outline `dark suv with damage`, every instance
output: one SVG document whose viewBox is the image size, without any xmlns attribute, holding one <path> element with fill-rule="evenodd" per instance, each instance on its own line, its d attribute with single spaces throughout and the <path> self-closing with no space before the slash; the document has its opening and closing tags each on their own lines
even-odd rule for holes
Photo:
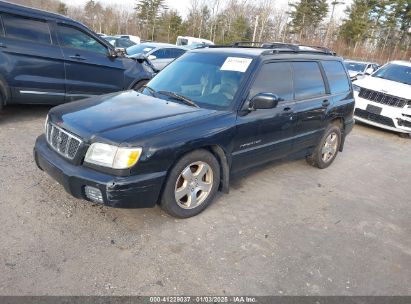
<svg viewBox="0 0 411 304">
<path fill-rule="evenodd" d="M 354 99 L 350 80 L 342 59 L 327 49 L 275 43 L 260 47 L 237 44 L 230 47 L 215 47 L 190 51 L 168 66 L 148 83 L 141 92 L 127 91 L 100 96 L 56 107 L 50 110 L 45 125 L 45 133 L 37 139 L 34 150 L 36 164 L 64 186 L 67 191 L 76 197 L 115 207 L 152 207 L 158 204 L 171 215 L 184 218 L 196 215 L 210 204 L 218 190 L 228 193 L 230 176 L 251 167 L 273 160 L 298 155 L 306 157 L 308 163 L 319 168 L 327 168 L 343 148 L 345 139 L 353 126 Z"/>
<path fill-rule="evenodd" d="M 64 16 L 6 2 L 0 1 L 0 111 L 3 106 L 13 104 L 59 104 L 92 96 L 99 95 L 131 88 L 135 89 L 139 88 L 150 80 L 155 72 L 154 66 L 144 57 L 140 57 L 133 59 L 118 53 L 110 43 L 97 35 L 82 24 Z"/>
</svg>

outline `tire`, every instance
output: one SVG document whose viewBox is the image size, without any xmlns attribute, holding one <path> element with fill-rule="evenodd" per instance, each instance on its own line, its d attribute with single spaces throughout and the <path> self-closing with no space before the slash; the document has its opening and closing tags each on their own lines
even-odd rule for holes
<svg viewBox="0 0 411 304">
<path fill-rule="evenodd" d="M 135 84 L 133 85 L 132 89 L 136 91 L 138 91 L 145 85 L 150 81 L 148 80 L 143 80 L 139 81 Z"/>
<path fill-rule="evenodd" d="M 216 158 L 209 152 L 205 150 L 196 150 L 182 157 L 174 166 L 170 171 L 163 192 L 160 204 L 163 210 L 174 217 L 183 218 L 193 217 L 203 211 L 213 200 L 218 189 L 220 181 L 220 167 Z"/>
<path fill-rule="evenodd" d="M 409 133 L 399 133 L 399 137 L 401 138 L 410 139 L 411 138 L 411 134 Z"/>
<path fill-rule="evenodd" d="M 340 126 L 334 124 L 330 124 L 327 128 L 324 134 L 319 143 L 312 154 L 306 157 L 307 162 L 311 165 L 321 169 L 325 169 L 332 164 L 338 154 L 339 149 L 341 144 L 341 130 Z"/>
</svg>

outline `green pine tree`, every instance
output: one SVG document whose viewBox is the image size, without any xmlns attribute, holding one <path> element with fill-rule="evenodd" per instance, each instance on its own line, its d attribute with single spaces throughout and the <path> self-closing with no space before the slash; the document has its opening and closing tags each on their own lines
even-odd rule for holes
<svg viewBox="0 0 411 304">
<path fill-rule="evenodd" d="M 297 39 L 302 40 L 309 38 L 315 31 L 323 20 L 327 15 L 329 7 L 327 1 L 328 0 L 301 0 L 295 3 L 290 4 L 291 9 L 290 15 L 291 19 L 290 26 L 290 33 L 296 35 Z"/>
<path fill-rule="evenodd" d="M 151 38 L 149 39 L 154 40 L 155 36 L 155 32 L 158 21 L 161 11 L 167 8 L 165 4 L 165 0 L 139 0 L 135 8 L 137 13 L 137 17 L 143 22 L 145 29 L 146 34 L 146 38 Z"/>
</svg>

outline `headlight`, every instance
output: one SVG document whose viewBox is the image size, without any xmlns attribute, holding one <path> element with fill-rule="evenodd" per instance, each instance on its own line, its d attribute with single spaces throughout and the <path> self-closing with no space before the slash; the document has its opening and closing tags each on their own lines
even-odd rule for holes
<svg viewBox="0 0 411 304">
<path fill-rule="evenodd" d="M 133 148 L 119 147 L 107 144 L 101 143 L 93 143 L 89 148 L 86 154 L 85 158 L 85 162 L 94 164 L 115 169 L 126 169 L 131 167 L 135 165 L 139 159 L 143 148 Z"/>
<path fill-rule="evenodd" d="M 356 92 L 360 92 L 361 87 L 357 85 L 353 84 L 352 87 L 353 85 L 353 90 Z"/>
</svg>

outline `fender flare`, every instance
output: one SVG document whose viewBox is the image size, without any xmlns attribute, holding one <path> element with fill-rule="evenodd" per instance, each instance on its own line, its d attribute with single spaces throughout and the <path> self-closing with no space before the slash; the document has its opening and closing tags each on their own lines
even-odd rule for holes
<svg viewBox="0 0 411 304">
<path fill-rule="evenodd" d="M 220 164 L 221 175 L 220 180 L 220 186 L 219 188 L 221 192 L 225 193 L 229 193 L 230 168 L 228 160 L 225 152 L 220 146 L 216 145 L 212 145 L 210 148 L 212 152 L 217 158 Z"/>
<path fill-rule="evenodd" d="M 11 98 L 11 93 L 10 88 L 7 82 L 3 76 L 1 74 L 0 76 L 0 92 L 2 99 L 0 102 L 3 102 L 3 105 L 6 105 L 9 101 Z"/>
<path fill-rule="evenodd" d="M 148 81 L 151 79 L 142 78 L 144 79 L 139 79 L 135 80 L 131 83 L 127 89 L 130 90 L 138 83 L 142 81 Z"/>
</svg>

